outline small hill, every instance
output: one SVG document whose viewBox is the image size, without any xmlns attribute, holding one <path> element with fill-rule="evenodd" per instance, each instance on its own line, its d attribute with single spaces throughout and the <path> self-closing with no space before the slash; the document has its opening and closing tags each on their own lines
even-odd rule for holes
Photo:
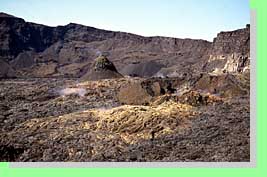
<svg viewBox="0 0 267 177">
<path fill-rule="evenodd" d="M 102 56 L 102 55 L 97 58 L 96 58 L 94 62 L 91 66 L 90 70 L 80 79 L 85 80 L 98 80 L 105 79 L 118 78 L 122 78 L 123 76 L 118 72 L 116 68 L 112 62 L 108 60 L 106 56 Z"/>
</svg>

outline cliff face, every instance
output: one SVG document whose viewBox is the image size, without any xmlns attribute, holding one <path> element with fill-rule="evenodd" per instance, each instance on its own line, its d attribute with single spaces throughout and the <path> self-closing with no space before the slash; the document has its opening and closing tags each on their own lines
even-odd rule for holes
<svg viewBox="0 0 267 177">
<path fill-rule="evenodd" d="M 108 57 L 122 74 L 141 76 L 166 75 L 175 75 L 183 73 L 199 71 L 206 71 L 211 72 L 217 68 L 223 70 L 224 66 L 228 72 L 240 72 L 244 66 L 248 66 L 249 50 L 249 32 L 248 28 L 231 32 L 226 32 L 220 33 L 213 43 L 203 40 L 183 39 L 163 37 L 145 37 L 127 33 L 108 31 L 71 23 L 65 26 L 52 27 L 26 22 L 22 19 L 1 12 L 0 17 L 0 60 L 4 61 L 12 67 L 16 72 L 18 77 L 81 77 L 90 70 L 90 66 L 98 55 L 103 52 L 108 53 Z M 143 75 L 142 68 L 150 68 L 151 63 L 161 67 L 151 71 L 148 75 Z M 237 62 L 240 63 L 237 68 L 235 67 Z M 124 70 L 133 71 L 133 73 L 126 72 Z M 139 66 L 143 66 L 139 72 Z M 241 55 L 244 59 L 239 59 Z"/>
<path fill-rule="evenodd" d="M 0 56 L 8 61 L 12 60 L 20 53 L 24 51 L 28 51 L 33 50 L 37 52 L 40 52 L 44 50 L 60 38 L 52 33 L 54 33 L 53 28 L 41 25 L 37 25 L 32 23 L 26 23 L 23 19 L 10 16 L 0 17 Z"/>
<path fill-rule="evenodd" d="M 249 70 L 250 58 L 250 26 L 248 25 L 247 24 L 246 28 L 233 31 L 229 32 L 223 32 L 219 33 L 217 37 L 214 40 L 211 49 L 209 53 L 209 58 L 207 66 L 212 66 L 215 62 L 220 63 L 220 65 L 214 66 L 213 67 L 213 71 L 216 72 L 244 72 L 248 70 Z"/>
</svg>

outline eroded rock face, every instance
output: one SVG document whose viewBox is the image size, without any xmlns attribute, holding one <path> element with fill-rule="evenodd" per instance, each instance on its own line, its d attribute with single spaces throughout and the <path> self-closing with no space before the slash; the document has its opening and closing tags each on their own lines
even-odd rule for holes
<svg viewBox="0 0 267 177">
<path fill-rule="evenodd" d="M 250 59 L 249 55 L 239 55 L 235 56 L 233 53 L 232 58 L 228 58 L 226 63 L 223 69 L 223 72 L 238 73 L 248 72 L 250 69 Z"/>
<path fill-rule="evenodd" d="M 212 54 L 217 55 L 228 54 L 237 53 L 241 54 L 245 54 L 249 53 L 250 49 L 250 25 L 247 25 L 246 28 L 228 32 L 220 32 L 214 40 L 213 42 L 212 49 Z"/>
<path fill-rule="evenodd" d="M 209 53 L 209 59 L 206 67 L 207 67 L 208 71 L 213 71 L 216 73 L 240 73 L 244 72 L 249 71 L 250 59 L 250 27 L 248 24 L 247 27 L 243 29 L 236 30 L 231 32 L 223 32 L 219 33 L 217 37 L 214 40 L 211 49 Z"/>
<path fill-rule="evenodd" d="M 12 61 L 16 57 L 17 57 L 19 53 L 26 51 L 30 51 L 41 52 L 54 43 L 60 39 L 64 33 L 62 32 L 55 34 L 54 32 L 54 28 L 42 25 L 38 25 L 33 23 L 26 23 L 23 19 L 11 16 L 0 17 L 0 58 L 4 58 L 8 61 Z"/>
</svg>

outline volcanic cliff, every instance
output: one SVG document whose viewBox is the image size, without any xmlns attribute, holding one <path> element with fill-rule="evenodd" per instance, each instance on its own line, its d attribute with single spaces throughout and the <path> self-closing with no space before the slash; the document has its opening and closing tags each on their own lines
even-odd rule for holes
<svg viewBox="0 0 267 177">
<path fill-rule="evenodd" d="M 183 39 L 164 37 L 145 37 L 128 33 L 103 30 L 72 23 L 65 26 L 50 27 L 43 25 L 27 22 L 21 18 L 18 18 L 1 12 L 0 17 L 0 47 L 1 73 L 0 77 L 7 77 L 12 76 L 28 78 L 37 77 L 81 77 L 89 71 L 91 65 L 100 52 L 108 52 L 110 61 L 114 63 L 119 72 L 125 75 L 144 77 L 159 76 L 175 76 L 190 72 L 242 72 L 249 69 L 249 61 L 250 57 L 249 53 L 250 29 L 248 24 L 246 28 L 229 32 L 222 32 L 211 42 L 203 40 Z M 9 68 L 8 70 L 1 68 Z M 5 73 L 9 70 L 9 74 Z"/>
</svg>

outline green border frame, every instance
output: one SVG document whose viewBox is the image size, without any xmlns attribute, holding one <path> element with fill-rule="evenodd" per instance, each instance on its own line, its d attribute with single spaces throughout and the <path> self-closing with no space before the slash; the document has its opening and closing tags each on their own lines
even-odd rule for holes
<svg viewBox="0 0 267 177">
<path fill-rule="evenodd" d="M 263 174 L 267 174 L 267 109 L 264 109 L 264 102 L 267 98 L 267 84 L 264 80 L 264 76 L 267 76 L 267 56 L 267 50 L 263 50 L 267 47 L 267 22 L 267 10 L 263 9 L 267 6 L 267 0 L 250 0 L 250 6 L 252 9 L 256 9 L 257 13 L 257 96 L 257 164 L 257 168 L 194 168 L 196 169 L 188 168 L 137 168 L 92 168 L 88 169 L 84 168 L 70 168 L 72 169 L 64 168 L 8 168 L 9 163 L 0 162 L 0 176 L 3 177 L 27 177 L 31 177 L 64 176 L 68 177 L 77 176 L 86 176 L 90 175 L 95 176 L 135 176 L 151 176 L 155 177 L 164 176 L 172 176 L 176 175 L 185 176 L 212 176 L 223 177 L 228 176 L 257 177 L 266 176 Z"/>
</svg>

